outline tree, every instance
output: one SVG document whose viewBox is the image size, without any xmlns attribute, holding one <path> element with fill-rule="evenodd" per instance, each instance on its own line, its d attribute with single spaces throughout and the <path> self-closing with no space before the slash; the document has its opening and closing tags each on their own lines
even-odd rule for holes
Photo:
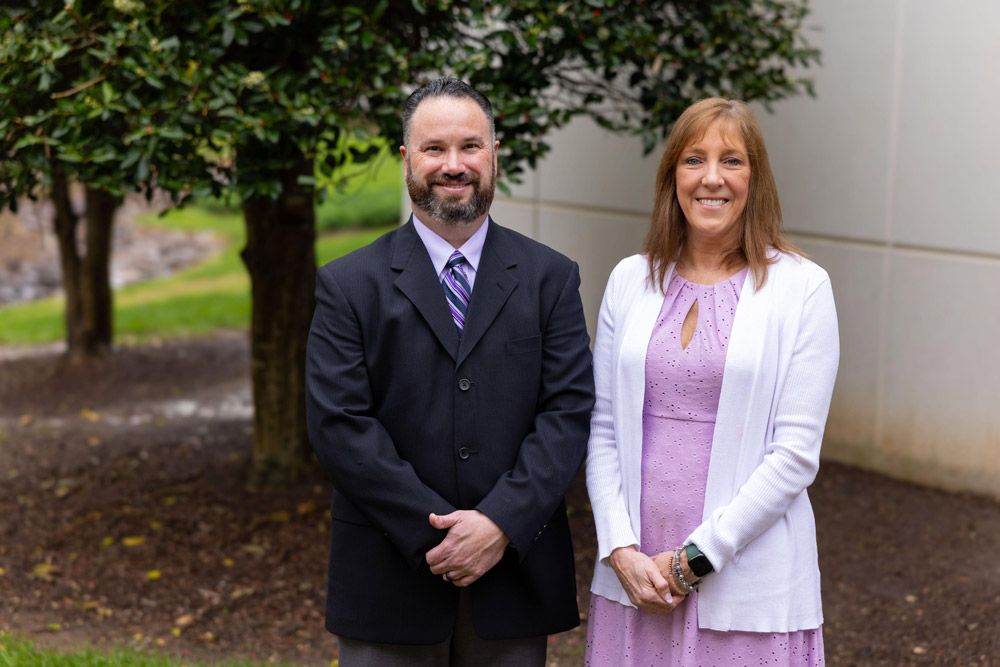
<svg viewBox="0 0 1000 667">
<path fill-rule="evenodd" d="M 504 5 L 468 0 L 360 0 L 332 3 L 309 0 L 127 0 L 70 2 L 65 9 L 46 10 L 44 0 L 20 0 L 25 9 L 8 9 L 0 65 L 14 62 L 7 53 L 16 51 L 20 68 L 68 58 L 87 62 L 72 79 L 76 109 L 108 81 L 112 91 L 90 111 L 107 124 L 83 131 L 69 109 L 0 119 L 3 152 L 21 166 L 16 177 L 3 176 L 0 204 L 26 189 L 36 174 L 53 174 L 53 167 L 105 158 L 113 173 L 76 172 L 81 180 L 93 179 L 111 193 L 155 185 L 176 192 L 178 199 L 223 187 L 241 200 L 248 233 L 243 255 L 252 283 L 251 350 L 255 408 L 253 463 L 258 476 L 295 471 L 307 457 L 303 393 L 304 344 L 313 308 L 316 175 L 335 182 L 350 178 L 375 154 L 368 141 L 378 136 L 401 142 L 399 108 L 412 87 L 444 73 L 468 80 L 493 99 L 506 179 L 513 180 L 548 150 L 543 137 L 578 114 L 588 114 L 608 129 L 641 133 L 649 151 L 683 109 L 700 96 L 716 94 L 766 102 L 811 89 L 809 81 L 793 78 L 791 68 L 809 66 L 819 55 L 800 40 L 805 4 L 772 0 L 695 1 L 527 0 Z M 42 34 L 56 46 L 42 53 L 7 46 L 31 41 L 30 34 Z M 20 158 L 18 152 L 42 144 L 54 163 Z M 0 79 L 1 98 L 17 79 Z M 46 101 L 30 98 L 44 110 Z"/>
<path fill-rule="evenodd" d="M 82 13 L 72 4 L 31 2 L 20 8 L 10 6 L 0 11 L 0 113 L 0 205 L 16 210 L 19 196 L 37 197 L 43 187 L 52 199 L 66 300 L 65 317 L 68 356 L 76 360 L 94 356 L 106 350 L 112 342 L 112 295 L 109 276 L 113 216 L 121 197 L 126 191 L 143 189 L 152 194 L 152 164 L 156 164 L 158 180 L 178 194 L 184 187 L 210 191 L 202 184 L 178 181 L 169 187 L 177 141 L 186 138 L 185 134 L 134 125 L 139 111 L 155 117 L 157 108 L 171 102 L 156 94 L 163 86 L 152 76 L 144 76 L 139 67 L 112 67 L 116 52 L 134 38 L 131 21 L 101 19 L 99 12 Z M 73 181 L 85 184 L 85 251 L 81 254 L 77 240 L 80 218 L 71 202 L 70 186 Z M 142 152 L 130 149 L 135 133 L 152 137 Z M 203 172 L 208 164 L 194 156 L 197 165 Z"/>
<path fill-rule="evenodd" d="M 111 294 L 107 268 L 110 249 L 110 232 L 115 206 L 114 198 L 94 187 L 86 190 L 86 223 L 85 252 L 81 257 L 77 241 L 77 230 L 80 219 L 70 198 L 70 176 L 82 162 L 69 163 L 55 158 L 49 149 L 52 137 L 68 132 L 52 119 L 58 106 L 67 107 L 69 103 L 60 104 L 59 99 L 69 99 L 79 106 L 83 100 L 74 99 L 73 90 L 52 93 L 52 85 L 70 87 L 65 82 L 78 74 L 79 68 L 65 58 L 57 66 L 54 62 L 73 49 L 73 45 L 50 41 L 46 35 L 31 35 L 27 24 L 19 24 L 20 15 L 14 15 L 4 27 L 4 47 L 0 77 L 4 91 L 3 99 L 0 103 L 0 123 L 22 125 L 24 129 L 4 158 L 4 179 L 21 183 L 29 196 L 34 196 L 33 186 L 42 173 L 49 188 L 55 211 L 55 228 L 60 254 L 64 289 L 66 294 L 65 321 L 68 355 L 75 359 L 96 355 L 111 344 Z M 76 119 L 86 118 L 91 109 L 85 106 L 72 116 Z M 29 60 L 36 66 L 29 68 L 13 66 Z M 16 211 L 17 199 L 11 198 L 10 207 Z M 100 132 L 92 132 L 91 137 L 107 136 Z"/>
</svg>

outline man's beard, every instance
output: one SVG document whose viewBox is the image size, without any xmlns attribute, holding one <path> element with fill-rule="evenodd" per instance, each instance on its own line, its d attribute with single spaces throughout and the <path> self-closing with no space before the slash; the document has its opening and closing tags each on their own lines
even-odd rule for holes
<svg viewBox="0 0 1000 667">
<path fill-rule="evenodd" d="M 413 177 L 413 168 L 407 168 L 406 183 L 409 195 L 413 204 L 439 223 L 448 226 L 459 226 L 468 224 L 482 217 L 488 212 L 494 198 L 495 190 L 495 170 L 491 170 L 491 174 L 487 183 L 483 185 L 477 174 L 469 173 L 454 178 L 446 175 L 439 175 L 428 180 L 427 184 L 419 183 Z M 436 184 L 453 185 L 467 183 L 472 185 L 472 195 L 466 202 L 452 201 L 435 193 L 432 187 Z"/>
</svg>

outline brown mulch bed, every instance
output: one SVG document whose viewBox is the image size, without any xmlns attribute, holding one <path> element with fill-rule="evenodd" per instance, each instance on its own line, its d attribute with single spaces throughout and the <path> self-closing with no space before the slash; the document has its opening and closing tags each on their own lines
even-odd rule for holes
<svg viewBox="0 0 1000 667">
<path fill-rule="evenodd" d="M 121 644 L 211 660 L 241 656 L 307 665 L 330 665 L 337 643 L 323 629 L 329 486 L 317 472 L 283 488 L 255 489 L 244 484 L 242 473 L 250 443 L 247 345 L 243 334 L 222 334 L 207 338 L 123 348 L 92 365 L 70 366 L 52 353 L 0 361 L 0 628 L 58 647 Z M 1000 665 L 1000 506 L 995 499 L 937 491 L 827 462 L 811 492 L 817 518 L 824 589 L 826 654 L 830 665 Z M 586 613 L 595 542 L 582 475 L 568 495 L 576 543 L 581 610 Z M 582 665 L 584 628 L 554 638 L 549 656 L 551 665 Z"/>
</svg>

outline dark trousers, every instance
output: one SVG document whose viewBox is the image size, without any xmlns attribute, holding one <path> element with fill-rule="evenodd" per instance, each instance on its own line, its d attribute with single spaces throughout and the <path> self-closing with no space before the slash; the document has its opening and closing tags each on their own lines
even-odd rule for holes
<svg viewBox="0 0 1000 667">
<path fill-rule="evenodd" d="M 455 628 L 449 640 L 433 645 L 403 645 L 366 642 L 339 637 L 339 667 L 544 667 L 546 662 L 547 640 L 545 636 L 505 640 L 488 640 L 477 637 L 474 631 L 471 606 L 471 597 L 467 589 L 463 589 L 460 596 L 459 609 Z"/>
</svg>

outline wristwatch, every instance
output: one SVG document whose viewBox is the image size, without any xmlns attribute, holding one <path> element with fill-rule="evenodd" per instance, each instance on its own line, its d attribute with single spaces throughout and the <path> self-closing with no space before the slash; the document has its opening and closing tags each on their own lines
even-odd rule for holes
<svg viewBox="0 0 1000 667">
<path fill-rule="evenodd" d="M 697 546 L 693 544 L 689 544 L 684 548 L 687 555 L 688 567 L 694 575 L 700 578 L 714 572 L 714 568 L 704 554 L 699 550 Z"/>
</svg>

